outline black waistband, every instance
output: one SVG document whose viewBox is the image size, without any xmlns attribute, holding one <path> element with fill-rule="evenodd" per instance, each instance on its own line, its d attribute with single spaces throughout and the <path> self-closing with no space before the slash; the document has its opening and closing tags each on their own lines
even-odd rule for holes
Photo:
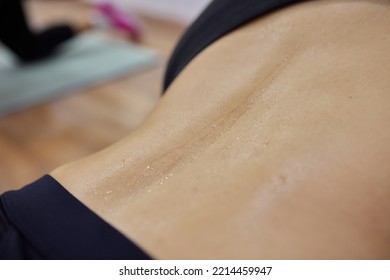
<svg viewBox="0 0 390 280">
<path fill-rule="evenodd" d="M 40 255 L 47 259 L 150 259 L 143 251 L 95 214 L 74 197 L 55 180 L 49 176 L 45 176 L 20 190 L 7 192 L 0 197 L 8 219 L 31 245 L 38 250 Z"/>
<path fill-rule="evenodd" d="M 7 218 L 6 217 L 5 212 L 3 208 L 1 201 L 0 204 L 0 241 L 4 235 L 9 227 L 9 223 Z"/>
</svg>

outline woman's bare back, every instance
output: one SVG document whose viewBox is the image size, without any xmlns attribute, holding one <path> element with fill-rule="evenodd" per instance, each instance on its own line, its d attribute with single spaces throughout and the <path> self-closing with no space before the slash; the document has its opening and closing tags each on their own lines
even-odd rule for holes
<svg viewBox="0 0 390 280">
<path fill-rule="evenodd" d="M 127 138 L 95 155 L 59 168 L 51 174 L 75 196 L 96 213 L 155 258 L 219 258 L 264 258 L 268 259 L 315 258 L 390 258 L 390 130 L 390 79 L 390 31 L 390 9 L 387 1 L 314 1 L 289 7 L 252 22 L 217 41 L 194 59 L 176 79 L 153 112 L 137 130 Z"/>
</svg>

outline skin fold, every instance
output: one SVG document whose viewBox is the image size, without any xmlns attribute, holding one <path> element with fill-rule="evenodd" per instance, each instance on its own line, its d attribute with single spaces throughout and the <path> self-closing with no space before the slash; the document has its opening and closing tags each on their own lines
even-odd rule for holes
<svg viewBox="0 0 390 280">
<path fill-rule="evenodd" d="M 290 6 L 258 19 L 220 39 L 199 54 L 184 70 L 170 87 L 158 105 L 139 128 L 126 138 L 98 153 L 54 170 L 51 175 L 84 204 L 155 258 L 170 259 L 390 259 L 390 95 L 390 1 L 313 1 Z"/>
</svg>

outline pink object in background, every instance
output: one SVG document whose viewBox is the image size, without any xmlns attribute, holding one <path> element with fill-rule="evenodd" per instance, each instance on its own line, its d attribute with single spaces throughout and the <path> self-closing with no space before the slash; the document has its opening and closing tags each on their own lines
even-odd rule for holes
<svg viewBox="0 0 390 280">
<path fill-rule="evenodd" d="M 96 5 L 97 10 L 107 19 L 112 26 L 129 34 L 133 40 L 139 40 L 141 35 L 141 27 L 139 22 L 134 15 L 127 11 L 124 11 L 110 2 L 106 0 L 105 2 L 101 2 Z"/>
</svg>

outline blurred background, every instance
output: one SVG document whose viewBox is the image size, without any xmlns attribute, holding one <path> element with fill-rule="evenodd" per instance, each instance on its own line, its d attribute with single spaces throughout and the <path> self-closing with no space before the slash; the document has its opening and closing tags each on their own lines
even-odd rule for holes
<svg viewBox="0 0 390 280">
<path fill-rule="evenodd" d="M 211 0 L 144 0 L 112 0 L 115 2 L 121 3 L 144 15 L 147 15 L 156 18 L 171 21 L 177 22 L 178 23 L 187 24 L 194 20 L 201 11 Z M 93 3 L 100 0 L 86 0 L 86 2 Z"/>
<path fill-rule="evenodd" d="M 158 56 L 158 62 L 144 69 L 123 73 L 118 77 L 86 85 L 30 106 L 0 116 L 0 193 L 5 190 L 18 188 L 49 172 L 60 165 L 83 157 L 102 149 L 124 137 L 137 127 L 158 102 L 161 92 L 162 80 L 167 60 L 177 41 L 186 28 L 210 1 L 206 0 L 115 0 L 121 5 L 135 13 L 142 23 L 143 31 L 142 39 L 138 43 L 124 42 L 151 51 Z M 55 22 L 90 18 L 94 11 L 90 4 L 95 0 L 82 1 L 74 0 L 26 0 L 25 5 L 32 27 L 39 29 Z M 0 59 L 6 51 L 0 44 Z M 11 70 L 0 69 L 0 77 Z"/>
</svg>

